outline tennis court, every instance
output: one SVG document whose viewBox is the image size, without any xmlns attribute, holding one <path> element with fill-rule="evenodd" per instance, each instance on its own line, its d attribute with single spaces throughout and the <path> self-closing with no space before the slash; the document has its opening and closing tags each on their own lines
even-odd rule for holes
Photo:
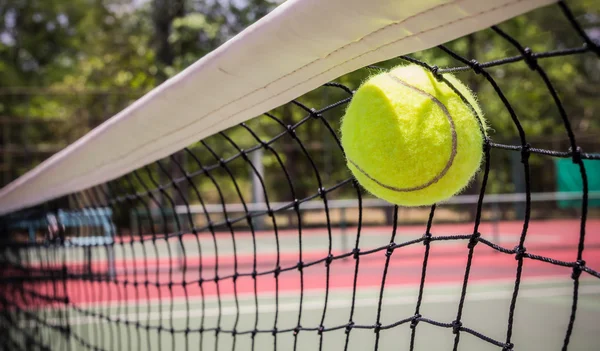
<svg viewBox="0 0 600 351">
<path fill-rule="evenodd" d="M 583 351 L 600 349 L 600 155 L 598 29 L 600 6 L 587 0 L 410 1 L 406 0 L 290 0 L 261 7 L 264 17 L 234 36 L 226 23 L 236 16 L 253 17 L 231 4 L 215 17 L 198 12 L 204 1 L 182 1 L 173 18 L 155 23 L 153 30 L 167 30 L 161 38 L 182 52 L 163 66 L 151 64 L 153 89 L 49 158 L 28 168 L 10 158 L 15 149 L 8 128 L 2 135 L 3 165 L 22 165 L 3 173 L 0 207 L 0 350 L 324 350 Z M 8 99 L 13 113 L 27 116 L 4 125 L 23 125 L 21 137 L 39 135 L 42 150 L 46 139 L 60 139 L 57 132 L 43 123 L 49 114 L 72 109 L 91 119 L 109 114 L 107 101 L 93 96 L 74 107 L 53 97 Z M 137 30 L 149 30 L 149 23 L 167 12 L 165 8 L 136 12 L 143 1 L 132 1 L 130 11 L 144 20 Z M 133 35 L 124 37 L 144 44 L 134 52 L 151 60 L 165 58 L 149 44 Z M 144 80 L 119 67 L 115 79 L 143 85 Z M 112 2 L 94 13 L 116 14 L 101 29 L 131 13 L 115 13 Z M 54 17 L 65 26 L 75 19 L 61 13 Z M 26 121 L 40 112 L 34 128 Z M 126 100 L 125 93 L 114 94 L 114 100 Z M 80 81 L 71 73 L 66 82 Z M 152 7 L 170 3 L 157 0 Z"/>
<path fill-rule="evenodd" d="M 244 331 L 257 329 L 265 332 L 256 334 L 254 341 L 254 349 L 270 349 L 275 348 L 283 350 L 292 349 L 295 342 L 300 350 L 319 349 L 320 338 L 310 331 L 299 332 L 296 341 L 293 333 L 285 333 L 275 337 L 270 333 L 277 317 L 278 329 L 294 329 L 301 311 L 301 325 L 319 326 L 325 305 L 324 294 L 316 291 L 306 291 L 301 309 L 298 291 L 280 292 L 277 304 L 273 293 L 261 293 L 256 301 L 253 294 L 240 294 L 236 303 L 230 294 L 222 296 L 220 306 L 214 296 L 205 298 L 204 302 L 192 298 L 188 301 L 178 298 L 116 304 L 91 303 L 90 311 L 98 310 L 114 319 L 129 320 L 130 326 L 99 321 L 73 312 L 69 317 L 72 332 L 88 342 L 111 349 L 149 350 L 194 348 L 200 345 L 205 348 L 231 349 L 234 339 L 222 332 L 217 339 L 215 332 L 199 333 L 203 321 L 207 327 L 220 324 L 222 330 L 232 330 L 237 321 L 237 330 Z M 516 319 L 515 343 L 525 350 L 544 350 L 562 342 L 571 306 L 572 284 L 568 279 L 545 278 L 528 280 L 521 288 L 518 311 Z M 470 285 L 463 321 L 464 326 L 472 326 L 479 332 L 499 340 L 504 338 L 513 281 L 508 277 L 490 281 L 482 280 Z M 590 350 L 595 348 L 595 337 L 600 329 L 596 322 L 600 315 L 600 286 L 593 281 L 583 280 L 580 287 L 580 312 L 573 339 L 572 350 Z M 360 330 L 358 326 L 375 324 L 379 292 L 376 287 L 360 289 L 355 298 L 354 323 L 358 327 L 351 332 L 348 350 L 370 350 L 376 339 L 372 330 Z M 424 294 L 422 316 L 436 320 L 453 321 L 460 293 L 460 284 L 444 283 L 431 283 Z M 417 286 L 408 284 L 403 286 L 388 286 L 384 294 L 381 323 L 387 325 L 414 314 Z M 329 292 L 324 326 L 347 325 L 352 298 L 350 289 L 336 288 Z M 415 342 L 418 348 L 436 350 L 451 349 L 454 339 L 451 328 L 438 328 L 423 322 L 418 324 Z M 409 348 L 410 343 L 410 323 L 406 323 L 403 327 L 380 331 L 380 348 L 387 349 Z M 346 341 L 345 327 L 335 331 L 323 333 L 323 349 L 343 349 Z M 463 334 L 460 348 L 467 350 L 496 350 L 497 346 L 491 346 L 472 336 Z M 247 333 L 235 336 L 236 350 L 252 350 L 252 336 Z M 152 326 L 151 331 L 134 326 L 137 320 Z M 175 333 L 156 331 L 159 326 L 176 329 Z M 71 340 L 76 349 L 78 341 Z M 185 329 L 190 329 L 189 335 L 185 335 Z M 256 314 L 257 303 L 260 313 Z"/>
<path fill-rule="evenodd" d="M 332 260 L 328 273 L 323 257 L 328 257 L 328 241 L 327 229 L 307 229 L 302 236 L 302 251 L 298 246 L 298 232 L 287 230 L 279 232 L 277 241 L 273 231 L 256 232 L 215 233 L 216 241 L 207 233 L 196 240 L 192 234 L 183 235 L 183 250 L 178 237 L 154 241 L 124 242 L 115 247 L 115 285 L 98 282 L 70 282 L 59 288 L 59 295 L 69 296 L 70 309 L 49 308 L 41 315 L 51 324 L 68 318 L 72 347 L 102 345 L 110 349 L 178 349 L 200 344 L 207 348 L 238 349 L 292 348 L 295 343 L 298 349 L 318 349 L 320 342 L 325 349 L 343 349 L 348 339 L 348 350 L 362 350 L 375 344 L 376 335 L 371 328 L 378 323 L 382 325 L 378 342 L 381 348 L 409 347 L 418 297 L 425 247 L 421 242 L 394 249 L 387 266 L 385 253 L 393 227 L 368 227 L 361 232 L 360 250 L 380 249 L 378 253 L 361 259 L 355 283 L 355 259 L 351 256 Z M 571 278 L 572 269 L 532 260 L 524 265 L 517 312 L 514 318 L 515 341 L 523 350 L 548 348 L 561 342 L 571 309 L 573 286 Z M 426 277 L 414 342 L 417 348 L 444 349 L 452 347 L 454 340 L 451 323 L 455 319 L 461 292 L 468 240 L 434 243 L 429 254 Z M 472 264 L 462 320 L 463 326 L 495 340 L 502 340 L 505 336 L 517 262 L 513 255 L 502 254 L 484 245 L 477 245 L 477 257 Z M 577 221 L 569 220 L 531 221 L 527 244 L 528 252 L 568 262 L 576 253 Z M 600 285 L 596 280 L 584 279 L 579 287 L 580 313 L 572 347 L 576 350 L 593 349 L 595 336 L 600 330 L 595 322 L 600 316 Z M 499 222 L 495 242 L 508 246 L 517 244 L 522 228 L 521 222 Z M 355 242 L 357 228 L 333 229 L 331 236 L 333 258 L 343 256 L 342 241 Z M 431 234 L 442 237 L 468 232 L 469 224 L 433 224 Z M 396 244 L 422 237 L 422 226 L 409 225 L 396 228 Z M 492 350 L 496 348 L 469 334 L 463 336 L 460 347 L 466 350 Z M 107 269 L 105 247 L 95 247 L 92 268 L 99 272 Z M 589 265 L 600 264 L 600 242 L 588 241 Z M 291 268 L 293 273 L 282 274 L 275 280 L 274 273 L 251 278 L 252 269 L 264 272 L 273 271 L 278 264 L 285 271 Z M 57 286 L 53 284 L 34 287 L 39 295 L 46 295 Z M 78 265 L 78 249 L 64 249 L 74 265 Z M 493 223 L 483 223 L 481 229 L 483 239 L 491 235 Z M 591 233 L 600 229 L 600 221 L 592 220 L 587 223 Z M 300 272 L 295 269 L 300 251 L 306 267 Z M 382 285 L 384 266 L 390 271 Z M 444 327 L 431 325 L 429 321 L 440 321 Z M 324 327 L 322 338 L 313 331 Z M 44 258 L 32 252 L 32 260 Z M 290 332 L 273 335 L 273 330 Z M 307 328 L 294 333 L 298 325 Z M 351 320 L 351 333 L 345 333 Z M 229 335 L 233 330 L 237 332 L 234 339 Z M 60 332 L 57 337 L 68 343 Z M 389 328 L 401 322 L 401 327 Z"/>
</svg>

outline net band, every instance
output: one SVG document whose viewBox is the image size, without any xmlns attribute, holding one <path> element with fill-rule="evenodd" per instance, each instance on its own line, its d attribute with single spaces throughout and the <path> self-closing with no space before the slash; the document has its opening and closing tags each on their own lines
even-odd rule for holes
<svg viewBox="0 0 600 351">
<path fill-rule="evenodd" d="M 443 0 L 421 2 L 389 0 L 363 1 L 332 0 L 325 3 L 319 0 L 290 0 L 216 50 L 166 82 L 109 120 L 0 191 L 0 214 L 24 208 L 114 179 L 175 152 L 190 144 L 277 107 L 344 74 L 376 62 L 432 47 L 485 28 L 554 1 L 550 0 L 447 1 Z M 278 57 L 278 65 L 272 65 L 271 57 Z M 328 33 L 327 38 L 316 42 L 314 38 L 324 38 L 322 33 Z M 332 30 L 330 23 L 335 23 L 337 29 Z M 304 40 L 297 40 L 298 32 Z"/>
</svg>

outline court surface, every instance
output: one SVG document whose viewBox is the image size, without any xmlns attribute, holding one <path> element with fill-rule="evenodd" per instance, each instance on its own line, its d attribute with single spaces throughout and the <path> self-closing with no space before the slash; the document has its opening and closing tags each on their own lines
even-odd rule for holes
<svg viewBox="0 0 600 351">
<path fill-rule="evenodd" d="M 269 231 L 257 233 L 254 240 L 247 232 L 235 232 L 235 252 L 231 233 L 203 234 L 198 240 L 190 235 L 184 236 L 182 249 L 177 238 L 129 243 L 115 246 L 117 275 L 115 284 L 86 282 L 66 284 L 73 308 L 62 314 L 52 309 L 44 311 L 44 319 L 68 318 L 71 325 L 71 344 L 76 349 L 82 342 L 105 349 L 152 350 L 198 348 L 199 344 L 208 349 L 232 350 L 234 341 L 236 350 L 294 349 L 294 329 L 298 324 L 311 330 L 301 330 L 297 336 L 297 350 L 316 350 L 321 341 L 316 329 L 322 324 L 326 330 L 322 338 L 322 350 L 344 350 L 346 339 L 345 326 L 350 321 L 351 305 L 355 307 L 352 318 L 354 325 L 348 336 L 348 350 L 367 350 L 375 348 L 376 336 L 373 330 L 376 321 L 385 260 L 385 250 L 361 257 L 356 282 L 356 297 L 352 304 L 355 262 L 352 257 L 332 261 L 328 270 L 323 261 L 300 271 L 293 269 L 280 273 L 276 280 L 274 273 L 256 277 L 256 296 L 254 281 L 250 275 L 255 263 L 257 272 L 272 270 L 277 264 L 283 269 L 295 266 L 300 259 L 305 263 L 320 260 L 329 253 L 328 231 L 311 229 L 303 233 L 301 259 L 297 231 L 279 232 L 278 239 Z M 514 320 L 512 340 L 516 350 L 559 350 L 565 335 L 571 309 L 573 290 L 571 269 L 533 260 L 525 260 Z M 513 255 L 501 254 L 480 243 L 475 249 L 462 319 L 463 326 L 502 342 L 506 340 L 509 306 L 513 292 L 517 261 Z M 451 323 L 456 317 L 467 257 L 467 241 L 431 242 L 421 313 L 424 318 L 443 323 Z M 396 249 L 391 256 L 382 296 L 380 322 L 384 327 L 414 316 L 425 247 L 420 243 Z M 577 221 L 531 222 L 526 242 L 528 252 L 565 261 L 575 261 L 578 230 Z M 577 316 L 569 350 L 590 350 L 598 348 L 600 329 L 600 284 L 583 273 L 580 285 Z M 455 337 L 451 327 L 434 325 L 423 321 L 416 326 L 415 350 L 451 350 Z M 380 332 L 379 350 L 408 350 L 411 334 L 410 321 Z M 362 251 L 385 246 L 390 241 L 391 227 L 364 228 L 359 245 Z M 584 255 L 589 267 L 600 266 L 600 248 L 596 233 L 600 227 L 600 221 L 590 219 Z M 356 239 L 356 228 L 350 228 L 344 235 L 338 229 L 331 232 L 331 251 L 334 256 L 352 249 Z M 514 247 L 518 240 L 522 223 L 502 222 L 494 241 L 508 248 Z M 462 331 L 459 350 L 496 350 L 500 348 Z M 465 224 L 432 226 L 433 235 L 466 234 L 471 227 Z M 399 227 L 394 242 L 399 243 L 420 237 L 424 227 Z M 102 248 L 96 248 L 95 270 L 106 264 Z M 214 277 L 233 276 L 236 272 L 241 275 L 236 279 L 224 279 L 215 284 Z M 482 238 L 493 234 L 485 223 L 481 228 Z M 274 328 L 291 331 L 272 336 Z M 260 329 L 253 341 L 249 330 Z M 235 329 L 238 333 L 234 339 L 229 332 Z M 212 330 L 200 335 L 201 328 Z M 95 316 L 110 316 L 110 321 Z"/>
</svg>

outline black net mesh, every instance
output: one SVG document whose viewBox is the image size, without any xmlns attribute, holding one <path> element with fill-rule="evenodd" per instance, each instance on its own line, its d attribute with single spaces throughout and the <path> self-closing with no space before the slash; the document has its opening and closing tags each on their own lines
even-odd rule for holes
<svg viewBox="0 0 600 351">
<path fill-rule="evenodd" d="M 578 313 L 581 282 L 598 283 L 597 236 L 588 217 L 591 201 L 587 168 L 600 159 L 595 139 L 575 131 L 573 120 L 584 102 L 598 98 L 598 87 L 571 97 L 553 82 L 555 77 L 564 73 L 545 70 L 551 60 L 568 62 L 579 70 L 572 83 L 587 71 L 592 82 L 598 73 L 600 49 L 563 2 L 448 44 L 373 66 L 339 79 L 260 117 L 200 141 L 175 154 L 108 183 L 3 217 L 0 253 L 0 343 L 8 349 L 232 349 L 420 349 L 439 335 L 445 349 L 534 350 L 539 340 L 521 346 L 514 340 L 520 329 L 523 341 L 535 323 L 518 323 L 522 289 L 528 270 L 569 278 L 569 307 L 558 323 L 562 334 L 553 349 L 567 349 L 572 342 Z M 508 125 L 506 134 L 491 134 L 482 147 L 485 161 L 477 179 L 461 199 L 425 209 L 405 209 L 383 203 L 365 194 L 347 170 L 338 135 L 339 121 L 360 79 L 400 63 L 413 63 L 426 68 L 447 85 L 446 74 L 455 74 L 476 92 L 493 129 L 496 122 Z M 556 159 L 567 159 L 576 169 L 581 187 L 569 210 L 537 204 L 535 194 L 549 188 L 548 166 Z M 490 301 L 468 310 L 482 295 L 471 288 L 473 279 L 491 278 L 506 269 L 511 287 L 499 305 L 503 314 L 488 312 Z M 532 220 L 566 216 L 579 218 L 571 223 L 569 243 L 539 242 L 539 234 L 528 241 Z M 566 41 L 522 42 L 520 24 L 537 19 L 542 23 L 555 21 Z M 451 279 L 457 284 L 450 297 L 451 316 L 435 312 L 440 300 L 428 308 L 427 296 Z M 503 240 L 487 226 L 492 220 L 512 220 L 520 233 L 512 241 Z M 527 132 L 542 120 L 528 114 L 540 99 L 545 107 L 534 111 L 551 115 L 552 124 L 540 126 L 546 136 L 529 138 Z M 491 217 L 489 198 L 508 192 L 524 194 L 521 202 L 511 199 L 493 202 L 504 218 Z M 473 40 L 504 48 L 492 58 L 471 50 Z M 436 231 L 437 224 L 460 217 L 456 232 Z M 493 331 L 468 317 L 474 313 L 494 321 Z M 582 334 L 589 350 L 600 344 L 597 334 Z M 543 332 L 546 315 L 542 310 L 526 310 L 542 317 L 535 322 Z M 412 293 L 404 299 L 394 287 L 400 285 Z M 592 254 L 585 257 L 586 227 Z M 543 92 L 541 97 L 532 97 L 532 86 Z M 546 235 L 564 229 L 549 226 Z M 398 313 L 394 306 L 411 306 Z"/>
</svg>

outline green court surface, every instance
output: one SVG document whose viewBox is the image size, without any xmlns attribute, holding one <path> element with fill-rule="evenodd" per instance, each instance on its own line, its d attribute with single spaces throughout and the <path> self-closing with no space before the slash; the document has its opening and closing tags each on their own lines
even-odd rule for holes
<svg viewBox="0 0 600 351">
<path fill-rule="evenodd" d="M 199 297 L 157 299 L 149 301 L 107 304 L 100 302 L 80 306 L 90 311 L 111 316 L 113 323 L 80 314 L 72 309 L 67 310 L 71 328 L 70 343 L 73 349 L 78 349 L 83 342 L 105 349 L 144 350 L 183 349 L 232 350 L 234 341 L 236 350 L 270 350 L 275 345 L 277 350 L 292 350 L 294 343 L 293 331 L 278 333 L 275 339 L 271 332 L 275 324 L 279 331 L 296 328 L 300 310 L 302 328 L 318 328 L 325 313 L 323 325 L 326 329 L 338 326 L 343 328 L 323 333 L 322 350 L 343 350 L 346 341 L 345 326 L 349 321 L 351 306 L 351 289 L 332 289 L 329 294 L 326 311 L 324 291 L 305 291 L 301 310 L 299 303 L 299 291 L 281 292 L 277 301 L 273 291 L 258 295 L 258 318 L 253 294 L 238 295 L 238 307 L 231 295 L 222 296 L 219 303 L 215 296 L 205 297 L 204 304 Z M 571 280 L 544 279 L 529 279 L 522 284 L 517 303 L 513 329 L 514 350 L 560 350 L 566 333 L 572 301 L 573 287 Z M 506 340 L 508 313 L 514 282 L 507 280 L 470 282 L 462 319 L 463 326 L 502 342 Z M 595 350 L 599 347 L 600 322 L 600 285 L 596 281 L 581 280 L 577 316 L 569 350 L 574 351 Z M 359 288 L 357 293 L 353 320 L 356 326 L 350 331 L 348 350 L 373 350 L 375 343 L 374 325 L 377 319 L 379 288 Z M 444 323 L 451 323 L 456 317 L 461 284 L 426 284 L 420 313 L 425 318 Z M 381 325 L 386 326 L 414 315 L 418 288 L 414 286 L 385 286 L 381 312 Z M 452 350 L 455 335 L 451 329 L 420 322 L 416 327 L 415 350 Z M 379 350 L 409 350 L 411 328 L 409 322 L 380 331 Z M 502 349 L 465 332 L 461 332 L 459 350 L 498 350 Z M 319 337 L 316 330 L 301 330 L 297 337 L 297 350 L 319 350 Z M 58 316 L 56 311 L 44 311 L 40 316 L 50 322 L 64 321 L 65 315 Z M 255 322 L 259 331 L 253 343 L 250 334 L 241 334 L 233 338 L 229 332 L 234 328 L 237 319 L 236 330 L 240 333 L 254 329 Z M 65 336 L 48 334 L 44 336 L 54 345 L 68 346 Z M 199 333 L 202 321 L 206 329 L 218 327 L 223 331 L 217 335 L 214 331 Z M 114 323 L 115 319 L 128 320 L 130 324 Z M 145 325 L 164 328 L 146 330 Z M 143 326 L 136 327 L 138 321 Z"/>
</svg>

